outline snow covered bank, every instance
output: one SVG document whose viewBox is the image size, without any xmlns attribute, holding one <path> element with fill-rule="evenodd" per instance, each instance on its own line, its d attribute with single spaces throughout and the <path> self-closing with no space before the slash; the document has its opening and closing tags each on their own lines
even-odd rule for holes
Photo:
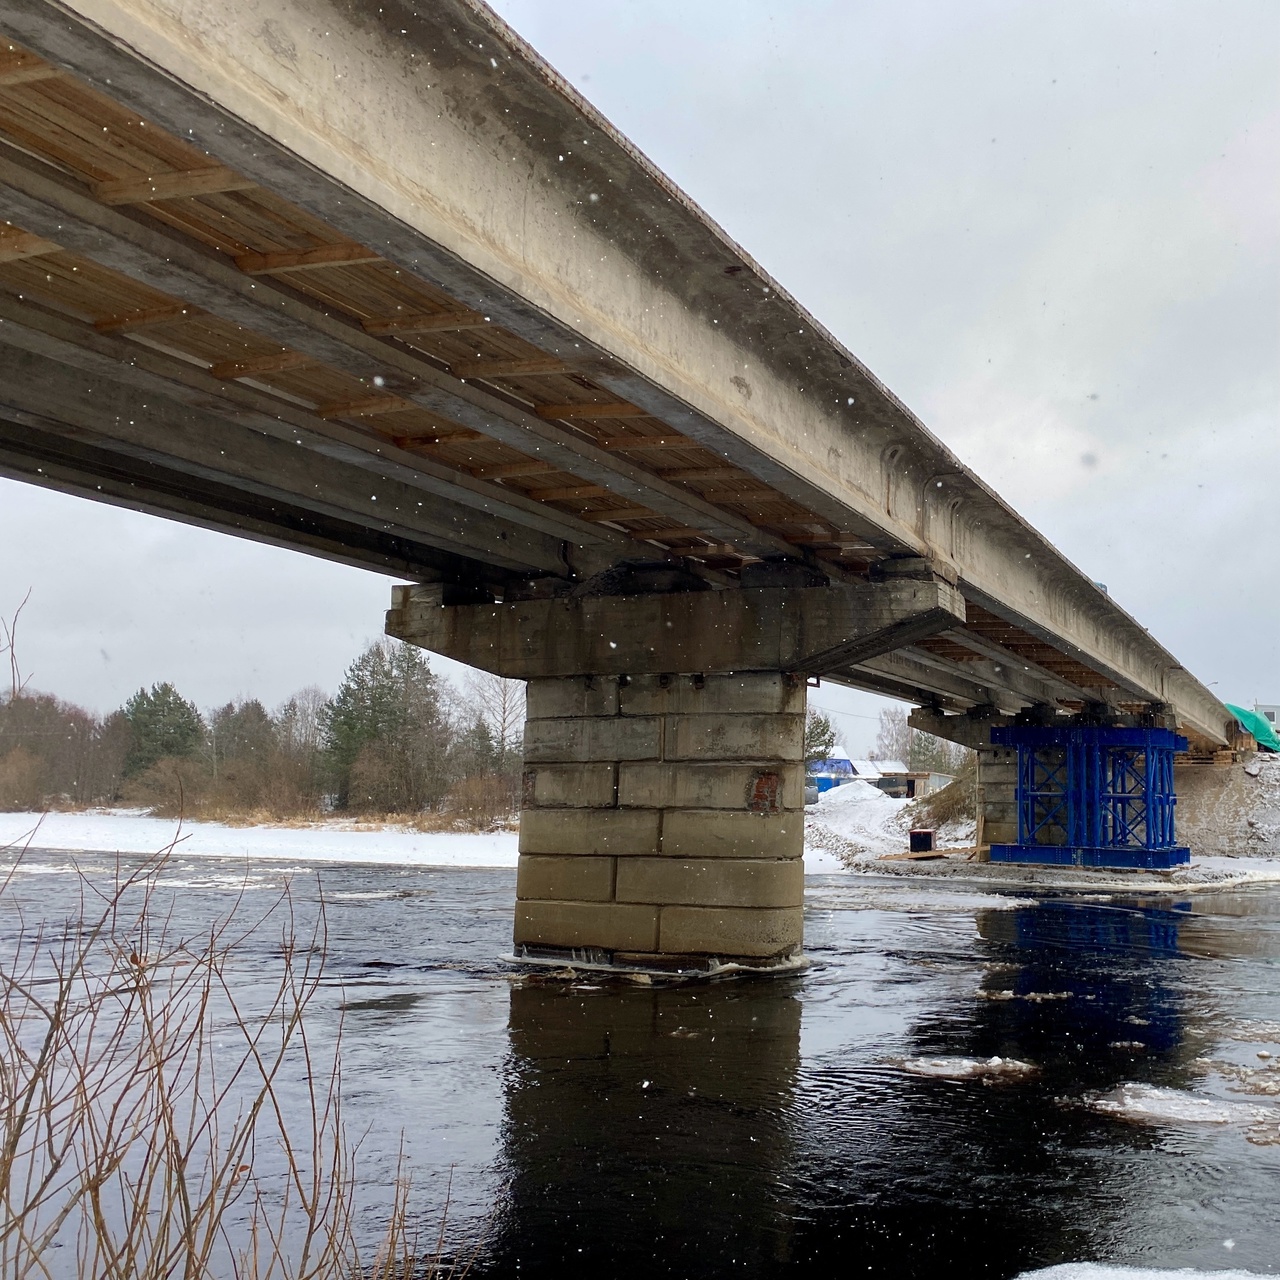
<svg viewBox="0 0 1280 1280">
<path fill-rule="evenodd" d="M 98 810 L 76 813 L 0 813 L 0 851 L 13 851 L 29 844 L 33 849 L 138 854 L 156 853 L 178 839 L 177 851 L 184 855 L 374 863 L 429 866 L 515 868 L 517 861 L 518 834 L 512 831 L 489 833 L 425 833 L 401 826 L 362 827 L 358 823 L 333 821 L 302 826 L 265 826 L 233 827 L 218 823 L 200 822 L 187 824 L 151 817 L 140 811 Z"/>
<path fill-rule="evenodd" d="M 912 801 L 893 798 L 869 783 L 856 780 L 823 793 L 817 805 L 806 810 L 805 833 L 806 862 L 811 851 L 833 860 L 839 868 L 847 868 L 906 850 L 909 843 L 909 832 L 915 810 Z M 944 828 L 937 833 L 937 848 L 955 848 L 971 845 L 974 838 L 974 824 L 969 822 Z"/>
<path fill-rule="evenodd" d="M 282 859 L 422 866 L 515 868 L 518 855 L 518 834 L 512 830 L 490 833 L 425 833 L 408 826 L 335 820 L 298 826 L 233 826 L 210 822 L 179 823 L 134 810 L 94 810 L 76 813 L 0 813 L 0 856 L 29 844 L 34 849 L 143 855 L 158 852 L 178 838 L 178 851 L 188 856 Z M 1280 883 L 1280 858 L 1202 858 L 1172 873 L 1120 872 L 1082 868 L 1056 868 L 976 863 L 960 855 L 932 861 L 882 861 L 883 856 L 907 849 L 911 802 L 893 799 L 868 784 L 855 781 L 826 794 L 805 816 L 805 870 L 807 874 L 844 874 L 928 883 L 938 891 L 952 894 L 957 887 L 975 885 L 997 891 L 1191 892 Z M 939 848 L 964 848 L 972 843 L 972 827 L 939 832 Z"/>
</svg>

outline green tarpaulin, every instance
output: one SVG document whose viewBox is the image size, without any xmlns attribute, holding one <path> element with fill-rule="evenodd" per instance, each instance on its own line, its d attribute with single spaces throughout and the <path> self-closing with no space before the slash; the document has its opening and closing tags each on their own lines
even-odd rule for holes
<svg viewBox="0 0 1280 1280">
<path fill-rule="evenodd" d="M 1280 739 L 1277 735 L 1274 726 L 1260 713 L 1247 710 L 1231 704 L 1225 704 L 1244 729 L 1253 735 L 1259 746 L 1280 753 Z"/>
</svg>

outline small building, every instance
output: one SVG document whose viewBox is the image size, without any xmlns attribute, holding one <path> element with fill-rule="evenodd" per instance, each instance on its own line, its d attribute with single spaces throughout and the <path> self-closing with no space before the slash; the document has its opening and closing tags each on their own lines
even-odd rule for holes
<svg viewBox="0 0 1280 1280">
<path fill-rule="evenodd" d="M 855 774 L 852 762 L 844 748 L 836 746 L 827 758 L 810 762 L 807 771 L 807 783 L 815 787 L 821 793 L 854 780 Z"/>
<path fill-rule="evenodd" d="M 821 793 L 856 780 L 866 782 L 894 798 L 917 798 L 933 793 L 953 780 L 950 775 L 921 771 L 911 771 L 904 762 L 889 760 L 875 761 L 850 758 L 844 749 L 836 747 L 828 758 L 810 763 L 807 782 Z"/>
<path fill-rule="evenodd" d="M 1270 723 L 1273 727 L 1280 731 L 1280 704 L 1265 704 L 1255 703 L 1254 710 Z"/>
</svg>

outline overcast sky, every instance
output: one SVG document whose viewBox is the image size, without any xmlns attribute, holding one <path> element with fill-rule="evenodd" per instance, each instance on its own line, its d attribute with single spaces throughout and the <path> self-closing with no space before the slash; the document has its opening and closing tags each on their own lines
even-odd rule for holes
<svg viewBox="0 0 1280 1280">
<path fill-rule="evenodd" d="M 1280 701 L 1280 74 L 1280 5 L 1273 0 L 1076 0 L 1065 6 L 1030 0 L 786 0 L 499 0 L 499 12 L 889 385 L 948 444 L 1228 702 Z M 356 649 L 379 632 L 390 580 L 0 480 L 0 610 L 9 612 L 30 585 L 19 650 L 36 686 L 105 711 L 142 684 L 167 677 L 203 706 L 250 693 L 272 704 L 308 682 L 332 688 Z M 813 701 L 872 717 L 879 703 L 823 687 Z M 873 720 L 848 718 L 840 724 L 855 754 L 870 744 Z"/>
</svg>

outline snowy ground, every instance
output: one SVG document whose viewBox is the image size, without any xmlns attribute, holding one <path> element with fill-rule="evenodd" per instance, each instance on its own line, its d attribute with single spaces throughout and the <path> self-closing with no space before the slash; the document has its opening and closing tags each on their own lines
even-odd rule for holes
<svg viewBox="0 0 1280 1280">
<path fill-rule="evenodd" d="M 66 851 L 99 851 L 141 854 L 158 852 L 177 840 L 177 850 L 186 855 L 467 867 L 516 867 L 518 835 L 513 830 L 493 833 L 423 833 L 407 827 L 335 821 L 298 826 L 263 826 L 233 827 L 208 821 L 180 825 L 173 820 L 150 817 L 140 810 L 96 810 L 78 813 L 0 813 L 0 851 L 22 847 Z"/>
</svg>

